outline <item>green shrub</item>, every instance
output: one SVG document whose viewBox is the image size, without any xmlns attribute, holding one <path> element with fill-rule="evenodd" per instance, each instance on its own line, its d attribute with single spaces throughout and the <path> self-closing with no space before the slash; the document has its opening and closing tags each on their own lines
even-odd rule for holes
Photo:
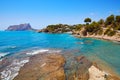
<svg viewBox="0 0 120 80">
<path fill-rule="evenodd" d="M 103 33 L 103 29 L 101 28 L 98 32 L 97 34 L 100 35 L 104 34 Z"/>
<path fill-rule="evenodd" d="M 85 29 L 85 30 L 91 34 L 95 34 L 93 33 L 97 34 L 99 30 L 101 30 L 102 29 L 98 23 L 96 22 L 92 22 L 91 24 L 86 26 Z"/>
<path fill-rule="evenodd" d="M 107 25 L 113 24 L 112 23 L 113 21 L 114 23 L 115 19 L 114 15 L 111 15 L 107 17 L 105 23 Z"/>
<path fill-rule="evenodd" d="M 116 34 L 116 31 L 112 30 L 109 28 L 105 31 L 104 35 L 112 36 Z"/>
<path fill-rule="evenodd" d="M 75 28 L 73 28 L 77 31 L 81 30 L 82 26 L 80 23 L 79 25 L 75 25 Z"/>
</svg>

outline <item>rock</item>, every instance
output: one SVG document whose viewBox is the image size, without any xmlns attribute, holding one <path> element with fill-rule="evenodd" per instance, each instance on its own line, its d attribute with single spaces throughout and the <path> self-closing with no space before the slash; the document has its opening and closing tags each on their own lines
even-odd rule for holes
<svg viewBox="0 0 120 80">
<path fill-rule="evenodd" d="M 89 78 L 89 72 L 88 71 L 89 67 L 93 64 L 84 56 L 80 56 L 76 57 L 78 64 L 76 74 L 77 72 L 77 79 L 80 80 L 88 80 Z"/>
<path fill-rule="evenodd" d="M 85 58 L 85 56 L 77 56 L 79 57 L 75 57 L 75 58 L 77 61 L 78 62 Z"/>
<path fill-rule="evenodd" d="M 14 25 L 10 26 L 5 30 L 8 31 L 23 31 L 30 30 L 34 30 L 31 26 L 30 24 L 22 24 L 18 25 Z"/>
<path fill-rule="evenodd" d="M 72 67 L 70 71 L 69 69 L 67 72 L 68 74 L 67 75 L 67 79 L 70 80 L 88 80 L 89 78 L 89 74 L 88 70 L 89 68 L 92 64 L 85 56 L 79 56 L 74 58 L 76 62 L 73 62 L 73 65 L 68 65 Z"/>
<path fill-rule="evenodd" d="M 117 77 L 112 75 L 108 75 L 107 77 L 106 75 L 106 80 L 120 80 L 120 78 Z"/>
<path fill-rule="evenodd" d="M 16 79 L 13 80 L 65 80 L 65 75 L 63 65 L 64 67 L 65 61 L 64 57 L 58 54 L 49 54 L 45 53 L 47 54 L 39 54 L 34 56 L 30 58 L 30 62 L 29 62 L 22 67 L 20 71 L 18 76 L 14 78 Z"/>
<path fill-rule="evenodd" d="M 65 64 L 65 58 L 64 57 L 66 57 L 64 56 L 64 57 L 61 55 L 60 54 L 48 54 L 49 53 L 37 54 L 37 55 L 35 55 L 30 58 L 30 61 L 27 63 L 20 69 L 19 74 L 14 78 L 14 80 L 120 80 L 118 77 L 112 75 L 110 75 L 98 68 L 97 64 L 95 63 L 90 62 L 85 56 L 77 56 L 77 57 L 75 57 L 73 56 L 73 57 L 71 56 L 71 58 L 69 60 L 67 60 L 67 57 L 66 60 L 68 61 L 66 62 L 66 64 Z M 70 62 L 70 63 L 67 63 L 67 62 Z M 66 66 L 66 64 L 68 65 Z M 65 66 L 64 65 L 65 65 Z M 97 67 L 96 66 L 97 66 Z M 64 70 L 65 70 L 65 71 Z"/>
<path fill-rule="evenodd" d="M 89 68 L 88 72 L 89 70 L 89 80 L 120 80 L 120 78 L 116 76 L 110 74 L 102 70 L 101 70 L 95 66 L 93 65 Z"/>
<path fill-rule="evenodd" d="M 91 66 L 89 69 L 89 76 L 90 76 L 89 80 L 105 80 L 107 78 L 105 76 L 109 75 L 103 71 L 100 70 L 94 66 Z"/>
</svg>

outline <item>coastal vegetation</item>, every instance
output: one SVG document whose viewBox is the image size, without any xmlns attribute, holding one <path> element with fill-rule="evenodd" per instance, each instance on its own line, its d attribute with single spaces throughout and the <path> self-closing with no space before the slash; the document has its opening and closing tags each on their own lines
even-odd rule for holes
<svg viewBox="0 0 120 80">
<path fill-rule="evenodd" d="M 114 16 L 116 15 L 111 15 L 109 16 L 104 20 L 105 19 L 101 19 L 98 21 L 92 21 L 92 19 L 90 18 L 85 18 L 84 21 L 86 24 L 79 24 L 73 25 L 61 24 L 49 25 L 45 28 L 39 31 L 40 32 L 56 33 L 59 33 L 72 32 L 73 34 L 77 32 L 80 32 L 76 34 L 87 36 L 88 35 L 102 35 L 113 36 L 119 32 L 120 30 L 120 15 Z"/>
<path fill-rule="evenodd" d="M 92 21 L 91 20 L 90 18 L 85 18 L 84 23 L 85 21 L 87 25 L 88 24 Z"/>
<path fill-rule="evenodd" d="M 120 16 L 117 16 L 112 15 L 108 16 L 105 20 L 101 19 L 100 20 L 96 22 L 96 21 L 91 22 L 91 19 L 89 18 L 87 18 L 83 21 L 86 22 L 86 25 L 83 25 L 82 28 L 84 28 L 84 32 L 85 32 L 91 35 L 95 34 L 96 35 L 103 35 L 112 36 L 116 34 L 118 31 L 119 33 L 120 27 Z M 75 30 L 80 31 L 78 29 Z"/>
<path fill-rule="evenodd" d="M 62 33 L 71 31 L 73 28 L 74 27 L 66 24 L 57 24 L 55 25 L 49 25 L 44 29 L 43 29 L 38 32 L 43 32 L 56 33 Z"/>
</svg>

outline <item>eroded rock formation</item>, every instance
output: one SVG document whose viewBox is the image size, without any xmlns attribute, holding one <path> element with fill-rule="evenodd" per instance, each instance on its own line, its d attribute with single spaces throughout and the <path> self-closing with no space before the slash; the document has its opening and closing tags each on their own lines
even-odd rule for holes
<svg viewBox="0 0 120 80">
<path fill-rule="evenodd" d="M 63 65 L 64 67 L 65 61 L 64 57 L 58 54 L 39 54 L 41 55 L 36 55 L 32 57 L 31 58 L 29 63 L 25 64 L 25 66 L 21 68 L 21 69 L 18 76 L 13 80 L 65 80 L 65 75 Z"/>
</svg>

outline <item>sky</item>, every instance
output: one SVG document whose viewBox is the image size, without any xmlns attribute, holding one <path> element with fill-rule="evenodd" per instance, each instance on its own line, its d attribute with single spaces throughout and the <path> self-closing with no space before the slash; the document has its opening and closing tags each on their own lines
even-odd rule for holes
<svg viewBox="0 0 120 80">
<path fill-rule="evenodd" d="M 75 24 L 83 24 L 86 17 L 90 17 L 92 20 L 93 21 L 97 21 L 102 18 L 104 19 L 108 16 L 112 14 L 116 15 L 120 15 L 120 0 L 0 0 L 0 30 L 4 30 L 5 29 L 11 25 L 16 25 L 24 23 L 30 23 L 32 27 L 36 29 L 40 29 L 46 27 L 47 25 L 54 24 L 61 24 L 59 23 L 72 25 Z"/>
</svg>

